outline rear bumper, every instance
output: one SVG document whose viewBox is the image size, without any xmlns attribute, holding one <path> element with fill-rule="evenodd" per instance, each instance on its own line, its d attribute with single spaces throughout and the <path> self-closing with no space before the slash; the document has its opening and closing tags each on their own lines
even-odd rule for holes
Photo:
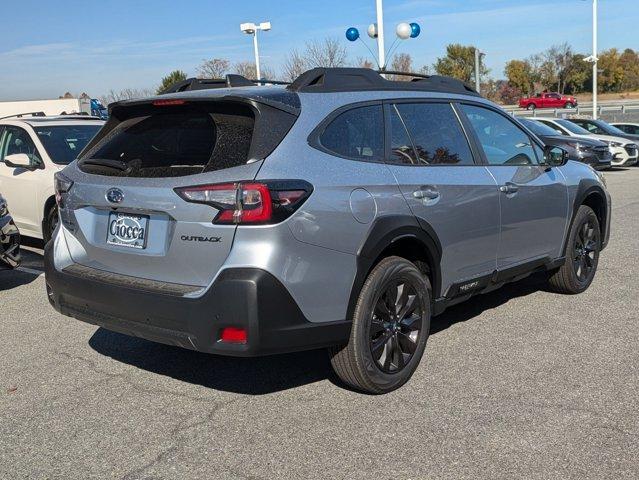
<svg viewBox="0 0 639 480">
<path fill-rule="evenodd" d="M 186 297 L 168 289 L 162 292 L 126 286 L 120 277 L 118 282 L 107 281 L 104 275 L 79 275 L 72 269 L 59 270 L 54 266 L 52 241 L 45 247 L 45 272 L 49 301 L 57 311 L 65 315 L 121 333 L 157 342 L 209 353 L 234 356 L 256 356 L 319 348 L 346 343 L 350 334 L 351 323 L 346 321 L 315 323 L 308 321 L 286 289 L 274 276 L 263 270 L 252 268 L 225 269 L 205 294 L 197 298 Z M 244 344 L 225 343 L 218 340 L 223 327 L 245 328 L 248 341 Z"/>
</svg>

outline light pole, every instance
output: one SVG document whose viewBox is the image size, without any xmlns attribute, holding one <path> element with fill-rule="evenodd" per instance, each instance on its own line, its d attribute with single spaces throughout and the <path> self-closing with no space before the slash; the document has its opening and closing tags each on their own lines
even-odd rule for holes
<svg viewBox="0 0 639 480">
<path fill-rule="evenodd" d="M 480 93 L 481 84 L 480 83 L 481 61 L 485 54 L 475 47 L 474 51 L 475 57 L 475 90 Z"/>
<path fill-rule="evenodd" d="M 387 56 L 392 59 L 392 54 L 399 45 L 399 41 L 418 37 L 421 32 L 421 27 L 416 23 L 408 23 L 404 22 L 400 23 L 396 26 L 396 35 L 397 37 L 391 45 L 387 53 L 385 49 L 384 38 L 383 9 L 382 0 L 376 0 L 376 14 L 377 22 L 369 25 L 367 29 L 368 36 L 377 41 L 378 51 L 376 62 L 382 76 L 386 76 L 383 72 L 386 68 Z M 372 51 L 360 37 L 359 30 L 355 27 L 349 27 L 346 31 L 346 37 L 350 42 L 361 41 L 371 54 L 374 60 L 376 56 Z"/>
<path fill-rule="evenodd" d="M 261 76 L 259 54 L 258 41 L 257 34 L 257 30 L 268 31 L 271 29 L 271 22 L 262 22 L 258 24 L 252 23 L 243 23 L 239 26 L 242 32 L 253 36 L 254 49 L 255 57 L 256 73 L 258 84 L 261 79 Z"/>
<path fill-rule="evenodd" d="M 598 31 L 597 10 L 597 0 L 593 0 L 593 68 L 593 118 L 596 119 L 598 115 L 597 108 L 598 72 L 598 66 L 597 37 Z"/>
<path fill-rule="evenodd" d="M 378 64 L 381 69 L 385 69 L 386 63 L 385 57 L 384 36 L 383 9 L 382 0 L 376 0 L 377 31 L 378 58 Z"/>
<path fill-rule="evenodd" d="M 592 55 L 583 59 L 584 61 L 592 63 L 593 73 L 593 119 L 597 119 L 598 115 L 597 95 L 598 85 L 598 64 L 597 47 L 598 25 L 597 14 L 598 10 L 597 5 L 597 0 L 592 0 L 592 35 L 593 51 Z"/>
</svg>

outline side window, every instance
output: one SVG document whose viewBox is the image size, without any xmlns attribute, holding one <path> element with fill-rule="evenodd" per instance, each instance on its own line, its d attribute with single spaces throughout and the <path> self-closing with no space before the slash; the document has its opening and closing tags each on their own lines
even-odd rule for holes
<svg viewBox="0 0 639 480">
<path fill-rule="evenodd" d="M 551 122 L 546 122 L 542 120 L 537 120 L 555 130 L 557 132 L 562 135 L 566 135 L 566 132 L 557 125 Z"/>
<path fill-rule="evenodd" d="M 395 106 L 391 106 L 390 111 L 391 145 L 390 162 L 398 164 L 416 164 L 418 163 L 412 142 L 410 138 L 403 122 Z"/>
<path fill-rule="evenodd" d="M 409 133 L 415 148 L 416 157 L 416 163 L 422 165 L 474 165 L 473 157 L 466 136 L 456 115 L 451 105 L 447 103 L 400 103 L 395 105 Z"/>
<path fill-rule="evenodd" d="M 4 161 L 5 157 L 9 155 L 22 153 L 28 155 L 33 165 L 41 164 L 42 160 L 34 143 L 28 133 L 22 128 L 11 126 L 6 126 L 2 141 L 2 144 L 0 152 L 0 160 Z"/>
<path fill-rule="evenodd" d="M 605 132 L 596 125 L 592 123 L 588 122 L 584 122 L 576 121 L 578 122 L 573 122 L 575 123 L 589 131 L 589 132 L 597 134 L 605 134 Z"/>
<path fill-rule="evenodd" d="M 538 164 L 531 140 L 525 132 L 502 115 L 486 108 L 468 105 L 462 105 L 463 110 L 476 134 L 483 149 L 489 165 L 534 165 Z"/>
<path fill-rule="evenodd" d="M 323 147 L 340 156 L 358 160 L 382 160 L 384 152 L 384 132 L 383 111 L 381 104 L 353 108 L 338 115 L 325 129 L 320 136 L 320 142 Z"/>
</svg>

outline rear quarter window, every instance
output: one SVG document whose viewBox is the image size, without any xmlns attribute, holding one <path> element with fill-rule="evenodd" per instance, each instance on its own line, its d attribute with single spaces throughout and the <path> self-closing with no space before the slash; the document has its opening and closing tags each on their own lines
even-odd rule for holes
<svg viewBox="0 0 639 480">
<path fill-rule="evenodd" d="M 329 152 L 345 158 L 366 161 L 382 161 L 384 154 L 384 121 L 382 105 L 380 104 L 355 107 L 338 114 L 325 128 L 319 137 L 319 142 L 322 147 Z"/>
</svg>

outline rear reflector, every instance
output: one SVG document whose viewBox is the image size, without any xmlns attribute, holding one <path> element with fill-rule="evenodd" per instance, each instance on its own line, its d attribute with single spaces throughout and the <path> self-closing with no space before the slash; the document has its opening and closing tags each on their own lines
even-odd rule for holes
<svg viewBox="0 0 639 480">
<path fill-rule="evenodd" d="M 247 343 L 247 334 L 246 330 L 242 328 L 230 327 L 225 327 L 222 331 L 220 337 L 220 341 L 228 343 L 236 343 L 243 344 Z"/>
</svg>

